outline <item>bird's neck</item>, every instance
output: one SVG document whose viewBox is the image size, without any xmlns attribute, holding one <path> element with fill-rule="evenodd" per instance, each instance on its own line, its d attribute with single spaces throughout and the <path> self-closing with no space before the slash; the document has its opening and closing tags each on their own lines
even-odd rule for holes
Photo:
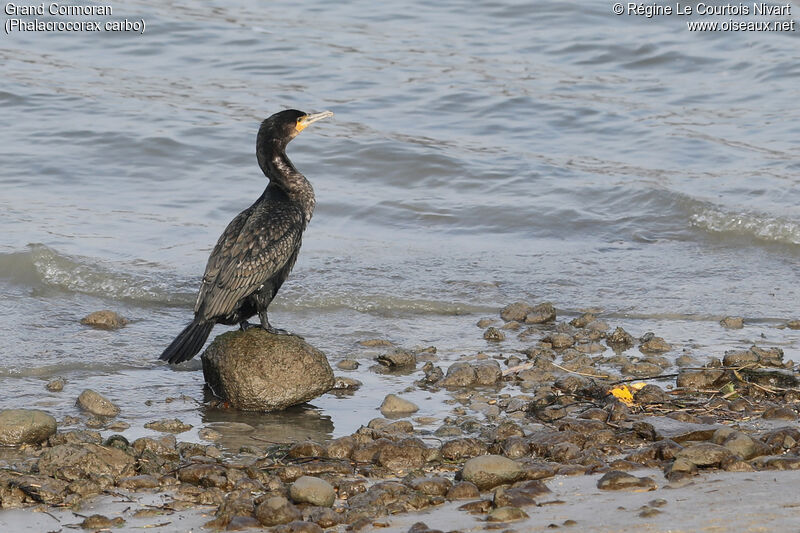
<svg viewBox="0 0 800 533">
<path fill-rule="evenodd" d="M 267 153 L 258 153 L 258 159 L 262 170 L 270 181 L 270 185 L 277 186 L 291 199 L 299 203 L 306 212 L 306 220 L 310 220 L 315 204 L 314 189 L 304 175 L 297 170 L 289 159 L 282 147 L 276 146 Z"/>
</svg>

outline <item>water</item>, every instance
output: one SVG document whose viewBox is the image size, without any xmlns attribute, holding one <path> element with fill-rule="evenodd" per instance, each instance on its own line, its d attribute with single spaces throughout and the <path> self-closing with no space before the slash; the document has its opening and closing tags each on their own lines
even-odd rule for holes
<svg viewBox="0 0 800 533">
<path fill-rule="evenodd" d="M 146 33 L 11 33 L 0 42 L 0 228 L 0 360 L 1 408 L 39 405 L 60 417 L 79 414 L 72 401 L 83 388 L 92 387 L 121 404 L 129 438 L 150 433 L 143 422 L 174 415 L 196 427 L 221 428 L 234 435 L 241 420 L 257 427 L 261 440 L 343 435 L 375 415 L 384 393 L 403 391 L 417 376 L 382 376 L 367 369 L 379 350 L 362 348 L 357 341 L 385 337 L 404 347 L 436 345 L 444 365 L 464 354 L 509 352 L 526 344 L 513 338 L 499 348 L 486 344 L 474 322 L 509 302 L 553 300 L 566 317 L 588 308 L 602 308 L 608 321 L 638 335 L 652 329 L 699 359 L 756 342 L 783 346 L 788 358 L 800 358 L 800 334 L 775 327 L 798 315 L 800 240 L 800 106 L 799 33 L 689 33 L 684 17 L 614 17 L 610 3 L 529 2 L 372 4 L 135 1 L 113 4 L 112 20 L 145 19 Z M 239 415 L 202 408 L 202 378 L 198 371 L 174 371 L 155 359 L 190 318 L 195 291 L 210 249 L 229 220 L 258 197 L 265 184 L 253 155 L 258 121 L 287 106 L 309 111 L 334 110 L 336 118 L 312 126 L 289 146 L 289 155 L 314 184 L 318 203 L 295 270 L 273 305 L 273 324 L 300 333 L 335 361 L 356 356 L 363 388 L 351 396 L 323 396 L 310 406 L 279 415 Z M 77 323 L 86 313 L 111 307 L 132 321 L 118 332 L 93 331 Z M 410 393 L 425 415 L 441 415 L 444 396 Z M 732 333 L 716 324 L 724 315 L 744 315 L 748 327 Z M 63 393 L 46 393 L 43 383 L 60 374 L 70 381 Z"/>
</svg>

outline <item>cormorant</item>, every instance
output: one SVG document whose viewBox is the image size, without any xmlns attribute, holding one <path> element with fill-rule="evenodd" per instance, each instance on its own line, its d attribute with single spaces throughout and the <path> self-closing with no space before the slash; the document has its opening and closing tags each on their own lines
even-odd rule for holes
<svg viewBox="0 0 800 533">
<path fill-rule="evenodd" d="M 313 188 L 307 179 L 294 166 L 285 153 L 286 146 L 296 135 L 310 124 L 333 115 L 331 111 L 309 114 L 296 110 L 285 110 L 271 116 L 262 122 L 257 136 L 256 149 L 257 160 L 269 183 L 262 195 L 249 207 L 231 221 L 219 239 L 209 258 L 194 308 L 194 319 L 161 354 L 160 358 L 174 364 L 189 360 L 199 352 L 215 324 L 239 325 L 243 330 L 254 326 L 246 321 L 258 313 L 261 328 L 273 333 L 288 334 L 285 330 L 274 329 L 268 321 L 267 308 L 295 264 L 301 244 L 302 234 L 311 218 L 315 203 Z"/>
</svg>

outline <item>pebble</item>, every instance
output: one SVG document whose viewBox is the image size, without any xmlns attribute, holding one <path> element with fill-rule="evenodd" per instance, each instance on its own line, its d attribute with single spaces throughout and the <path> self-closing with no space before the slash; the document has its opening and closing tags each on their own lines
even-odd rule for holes
<svg viewBox="0 0 800 533">
<path fill-rule="evenodd" d="M 454 500 L 475 499 L 479 497 L 480 493 L 478 488 L 474 483 L 467 481 L 461 481 L 453 484 L 451 488 L 447 492 L 445 496 L 447 500 Z"/>
<path fill-rule="evenodd" d="M 483 338 L 488 341 L 496 342 L 505 341 L 505 335 L 502 331 L 495 327 L 488 327 L 483 334 Z"/>
<path fill-rule="evenodd" d="M 302 514 L 300 510 L 292 504 L 283 496 L 274 496 L 267 499 L 258 505 L 255 510 L 256 517 L 261 524 L 268 527 L 284 524 L 302 519 Z"/>
<path fill-rule="evenodd" d="M 557 314 L 553 304 L 549 302 L 544 302 L 537 305 L 532 308 L 525 317 L 524 322 L 527 324 L 540 324 L 555 321 Z"/>
<path fill-rule="evenodd" d="M 99 530 L 102 529 L 109 529 L 113 527 L 121 527 L 125 522 L 121 517 L 118 517 L 111 519 L 103 515 L 98 514 L 94 514 L 85 518 L 80 524 L 82 528 L 87 529 Z"/>
<path fill-rule="evenodd" d="M 744 325 L 743 318 L 738 316 L 726 316 L 720 321 L 720 325 L 728 329 L 742 329 Z"/>
<path fill-rule="evenodd" d="M 533 309 L 531 306 L 523 302 L 515 302 L 504 307 L 500 312 L 500 317 L 506 322 L 516 321 L 521 322 L 525 321 L 527 316 Z"/>
<path fill-rule="evenodd" d="M 410 368 L 414 368 L 416 365 L 416 358 L 415 354 L 409 351 L 400 349 L 395 349 L 395 350 L 379 356 L 376 359 L 380 364 L 393 369 Z"/>
<path fill-rule="evenodd" d="M 292 500 L 296 503 L 307 503 L 313 505 L 324 507 L 331 507 L 335 500 L 335 493 L 334 488 L 331 484 L 324 480 L 316 477 L 308 476 L 302 476 L 291 485 L 289 493 Z"/>
<path fill-rule="evenodd" d="M 190 430 L 193 426 L 189 424 L 186 424 L 175 418 L 173 419 L 163 419 L 146 423 L 143 427 L 157 431 L 171 433 L 181 433 Z"/>
<path fill-rule="evenodd" d="M 99 329 L 114 330 L 125 326 L 129 322 L 125 318 L 111 310 L 104 310 L 91 313 L 80 320 L 80 324 L 87 325 Z"/>
<path fill-rule="evenodd" d="M 46 390 L 53 392 L 58 392 L 62 391 L 66 383 L 66 379 L 62 377 L 58 377 L 49 381 L 45 386 Z"/>
<path fill-rule="evenodd" d="M 685 447 L 676 454 L 676 459 L 683 459 L 699 467 L 719 466 L 722 462 L 733 458 L 733 452 L 723 446 L 709 442 L 702 442 L 689 445 Z"/>
<path fill-rule="evenodd" d="M 523 520 L 530 516 L 521 509 L 517 507 L 506 506 L 493 509 L 487 514 L 487 522 L 503 522 L 501 523 L 513 522 Z"/>
<path fill-rule="evenodd" d="M 626 348 L 634 345 L 634 338 L 621 327 L 617 327 L 614 331 L 606 340 L 607 344 L 613 348 Z"/>
<path fill-rule="evenodd" d="M 209 441 L 215 441 L 220 440 L 223 436 L 223 434 L 211 428 L 203 428 L 198 431 L 198 435 L 201 439 Z"/>
<path fill-rule="evenodd" d="M 78 396 L 76 404 L 82 409 L 98 416 L 112 417 L 117 416 L 120 412 L 120 408 L 102 395 L 91 389 L 86 389 Z"/>
<path fill-rule="evenodd" d="M 473 385 L 477 379 L 476 370 L 469 363 L 463 362 L 457 362 L 450 365 L 444 378 L 438 383 L 445 387 L 464 387 Z"/>
<path fill-rule="evenodd" d="M 672 350 L 672 346 L 663 339 L 664 338 L 654 336 L 645 341 L 639 346 L 639 350 L 643 353 L 647 354 L 658 353 L 663 353 Z"/>
<path fill-rule="evenodd" d="M 419 407 L 417 405 L 394 394 L 388 394 L 382 402 L 380 409 L 381 413 L 385 416 L 396 415 L 394 416 L 411 414 L 418 411 Z"/>
<path fill-rule="evenodd" d="M 770 407 L 765 410 L 762 415 L 762 418 L 766 420 L 777 420 L 792 421 L 797 420 L 797 413 L 793 410 L 789 408 L 783 407 Z"/>
<path fill-rule="evenodd" d="M 356 370 L 359 366 L 359 362 L 353 359 L 343 359 L 336 364 L 337 368 L 348 371 L 352 370 Z"/>
<path fill-rule="evenodd" d="M 474 457 L 465 462 L 464 466 L 461 472 L 461 476 L 464 481 L 469 481 L 475 484 L 479 489 L 484 490 L 492 488 L 498 485 L 515 481 L 522 475 L 522 467 L 514 461 L 505 457 L 497 455 L 484 455 L 482 456 Z"/>
<path fill-rule="evenodd" d="M 657 487 L 655 482 L 652 478 L 646 477 L 637 477 L 622 471 L 615 470 L 607 473 L 601 477 L 596 486 L 602 490 L 625 490 L 637 492 L 655 490 Z"/>
<path fill-rule="evenodd" d="M 24 444 L 40 444 L 56 433 L 57 425 L 55 418 L 43 411 L 32 409 L 10 409 L 0 411 L 0 446 L 16 446 Z"/>
<path fill-rule="evenodd" d="M 786 326 L 790 329 L 796 330 L 800 330 L 800 320 L 791 320 L 787 322 Z"/>
</svg>

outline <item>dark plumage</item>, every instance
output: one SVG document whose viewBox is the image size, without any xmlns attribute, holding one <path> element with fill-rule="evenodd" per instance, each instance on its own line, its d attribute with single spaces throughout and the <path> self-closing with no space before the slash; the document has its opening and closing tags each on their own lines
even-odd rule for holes
<svg viewBox="0 0 800 533">
<path fill-rule="evenodd" d="M 264 193 L 248 208 L 235 217 L 223 232 L 209 258 L 194 309 L 194 319 L 163 352 L 160 358 L 174 364 L 187 361 L 200 351 L 215 324 L 238 325 L 243 329 L 251 326 L 246 320 L 258 313 L 261 327 L 273 333 L 287 333 L 271 327 L 267 315 L 267 308 L 294 266 L 301 244 L 302 234 L 311 218 L 315 204 L 313 188 L 306 178 L 297 171 L 285 153 L 286 146 L 305 126 L 333 114 L 329 112 L 308 114 L 295 110 L 287 110 L 275 114 L 262 122 L 257 136 L 256 153 L 259 165 L 269 181 Z"/>
</svg>

